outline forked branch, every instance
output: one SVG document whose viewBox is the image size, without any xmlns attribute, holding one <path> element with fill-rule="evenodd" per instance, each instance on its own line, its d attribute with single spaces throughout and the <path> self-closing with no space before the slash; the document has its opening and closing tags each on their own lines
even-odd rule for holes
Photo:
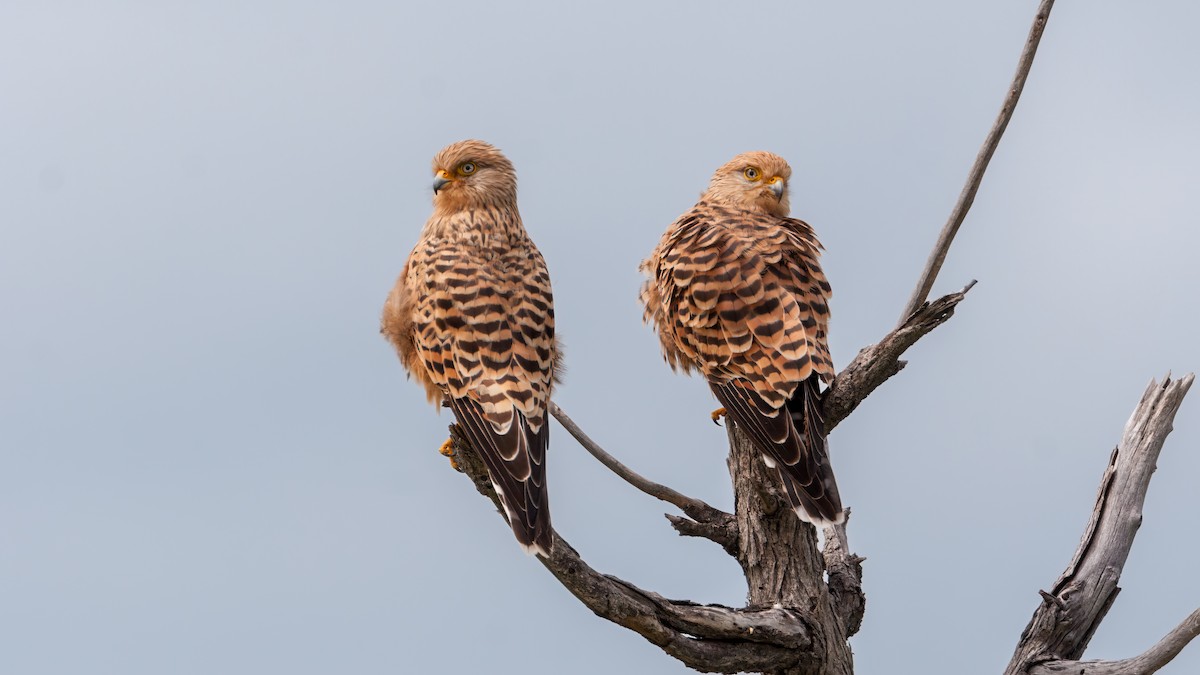
<svg viewBox="0 0 1200 675">
<path fill-rule="evenodd" d="M 1069 663 L 1069 672 L 1139 673 L 1153 670 L 1080 670 L 1086 667 L 1100 668 L 1097 661 L 1089 665 L 1079 661 L 1091 638 L 1111 607 L 1119 590 L 1117 585 L 1142 519 L 1142 510 L 1149 483 L 1165 439 L 1172 429 L 1172 422 L 1195 377 L 1192 373 L 1173 382 L 1168 376 L 1161 385 L 1152 381 L 1127 424 L 1120 444 L 1112 453 L 1101 482 L 1092 513 L 1076 552 L 1063 573 L 1048 592 L 1042 591 L 1043 600 L 1022 635 L 1005 675 L 1016 675 L 1033 672 L 1066 672 Z M 1156 647 L 1140 657 L 1110 664 L 1148 664 L 1170 652 L 1171 658 L 1195 633 L 1195 614 L 1169 637 L 1171 641 L 1162 648 Z"/>
<path fill-rule="evenodd" d="M 570 545 L 556 533 L 552 557 L 538 559 L 563 586 L 597 615 L 635 632 L 690 667 L 699 671 L 725 673 L 774 671 L 791 667 L 806 656 L 810 659 L 814 646 L 810 627 L 799 614 L 789 609 L 774 607 L 739 609 L 668 599 L 611 575 L 601 574 L 589 566 Z M 459 469 L 470 478 L 479 492 L 491 500 L 503 518 L 501 507 L 481 458 L 460 434 L 456 425 L 450 426 Z"/>
</svg>

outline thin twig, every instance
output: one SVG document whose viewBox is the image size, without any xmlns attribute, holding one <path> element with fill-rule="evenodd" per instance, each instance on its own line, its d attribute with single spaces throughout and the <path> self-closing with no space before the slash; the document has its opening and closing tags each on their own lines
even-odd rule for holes
<svg viewBox="0 0 1200 675">
<path fill-rule="evenodd" d="M 937 243 L 932 251 L 916 287 L 899 320 L 900 325 L 919 308 L 926 299 L 943 264 L 953 239 L 971 207 L 989 163 L 1012 116 L 1022 92 L 1053 4 L 1055 0 L 1043 0 L 1039 7 L 1018 64 L 1017 70 L 998 116 L 987 136 L 968 175 L 967 181 L 939 236 Z"/>
<path fill-rule="evenodd" d="M 647 479 L 633 471 L 607 452 L 587 435 L 557 404 L 550 402 L 550 412 L 584 448 L 605 466 L 631 485 L 646 494 L 676 506 L 693 519 L 703 523 L 718 522 L 730 522 L 732 516 L 700 500 L 690 497 L 670 488 Z"/>
</svg>

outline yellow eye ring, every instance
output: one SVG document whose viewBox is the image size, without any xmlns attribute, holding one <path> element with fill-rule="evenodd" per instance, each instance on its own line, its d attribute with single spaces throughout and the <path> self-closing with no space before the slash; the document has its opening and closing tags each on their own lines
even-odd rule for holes
<svg viewBox="0 0 1200 675">
<path fill-rule="evenodd" d="M 476 170 L 476 165 L 471 162 L 465 162 L 459 166 L 458 173 L 462 175 L 468 175 L 473 174 Z"/>
<path fill-rule="evenodd" d="M 756 181 L 760 180 L 762 176 L 760 170 L 755 167 L 748 167 L 744 169 L 743 174 L 747 180 L 752 181 Z"/>
</svg>

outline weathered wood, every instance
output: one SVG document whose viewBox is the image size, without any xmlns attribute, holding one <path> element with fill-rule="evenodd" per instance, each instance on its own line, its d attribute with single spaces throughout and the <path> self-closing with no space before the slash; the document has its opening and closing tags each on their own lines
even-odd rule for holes
<svg viewBox="0 0 1200 675">
<path fill-rule="evenodd" d="M 861 625 L 865 599 L 861 589 L 861 559 L 848 552 L 844 527 L 826 528 L 824 556 L 818 550 L 815 529 L 797 519 L 779 493 L 776 479 L 743 434 L 735 427 L 728 430 L 731 448 L 729 466 L 735 489 L 735 508 L 736 540 L 725 547 L 736 556 L 748 583 L 747 608 L 739 609 L 668 599 L 592 569 L 565 540 L 555 534 L 555 555 L 539 561 L 586 606 L 599 616 L 632 630 L 692 668 L 704 672 L 761 672 L 773 675 L 850 675 L 854 663 L 847 640 Z M 1119 592 L 1117 584 L 1142 518 L 1142 506 L 1159 453 L 1194 376 L 1190 374 L 1179 380 L 1151 383 L 1131 417 L 1103 475 L 1094 508 L 1077 551 L 1050 591 L 1040 591 L 1043 600 L 1022 636 L 1005 675 L 1141 675 L 1156 672 L 1200 633 L 1200 609 L 1143 655 L 1119 661 L 1079 661 L 1085 648 Z M 452 426 L 459 468 L 471 478 L 479 491 L 500 507 L 482 461 Z"/>
<path fill-rule="evenodd" d="M 800 611 L 811 630 L 811 648 L 791 667 L 771 671 L 773 675 L 849 675 L 853 673 L 853 658 L 847 639 L 846 623 L 836 609 L 834 598 L 824 580 L 825 562 L 818 548 L 816 528 L 799 520 L 780 493 L 777 474 L 766 467 L 761 453 L 737 427 L 731 424 L 728 430 L 731 450 L 728 462 L 735 492 L 735 514 L 740 535 L 737 559 L 748 582 L 748 607 L 782 606 Z"/>
<path fill-rule="evenodd" d="M 846 531 L 850 516 L 850 509 L 846 508 L 846 523 L 824 528 L 825 545 L 822 551 L 828 578 L 827 582 L 834 604 L 835 609 L 841 619 L 847 637 L 852 637 L 860 630 L 865 611 L 865 595 L 862 589 L 862 563 L 866 559 L 850 552 Z"/>
<path fill-rule="evenodd" d="M 704 537 L 718 544 L 730 555 L 736 557 L 737 553 L 739 537 L 736 520 L 732 514 L 723 514 L 719 520 L 700 522 L 684 517 L 668 514 L 664 514 L 674 529 L 682 536 Z"/>
<path fill-rule="evenodd" d="M 598 616 L 632 630 L 691 668 L 703 672 L 731 673 L 746 672 L 784 672 L 805 655 L 814 652 L 812 630 L 801 612 L 785 607 L 765 606 L 740 609 L 667 599 L 616 577 L 599 573 L 588 565 L 568 543 L 555 532 L 553 555 L 548 559 L 538 556 L 538 561 L 571 593 Z M 455 424 L 450 426 L 457 468 L 470 478 L 479 492 L 493 502 L 500 517 L 504 516 L 482 460 L 461 434 Z"/>
<path fill-rule="evenodd" d="M 1189 642 L 1200 634 L 1200 608 L 1194 612 L 1170 633 L 1148 650 L 1139 656 L 1123 660 L 1063 661 L 1051 661 L 1034 666 L 1029 672 L 1033 675 L 1149 675 L 1156 672 L 1172 660 Z"/>
<path fill-rule="evenodd" d="M 1172 422 L 1195 376 L 1191 374 L 1173 382 L 1168 376 L 1161 385 L 1152 381 L 1126 425 L 1120 444 L 1112 453 L 1102 478 L 1092 513 L 1076 552 L 1063 573 L 1048 592 L 1043 591 L 1043 600 L 1023 633 L 1005 675 L 1018 675 L 1035 672 L 1036 665 L 1053 663 L 1055 668 L 1063 668 L 1063 662 L 1075 662 L 1076 668 L 1092 636 L 1112 605 L 1119 590 L 1117 585 L 1142 520 L 1142 509 L 1150 480 L 1165 439 L 1172 429 Z"/>
</svg>

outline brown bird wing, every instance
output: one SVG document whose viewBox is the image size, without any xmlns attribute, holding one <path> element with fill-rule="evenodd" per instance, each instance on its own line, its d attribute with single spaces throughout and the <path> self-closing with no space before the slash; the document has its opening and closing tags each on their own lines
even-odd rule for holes
<svg viewBox="0 0 1200 675">
<path fill-rule="evenodd" d="M 549 555 L 553 540 L 547 496 L 545 458 L 549 432 L 546 416 L 557 359 L 552 294 L 548 272 L 542 256 L 527 238 L 504 243 L 494 242 L 486 248 L 441 240 L 420 243 L 411 260 L 407 286 L 418 299 L 414 304 L 412 337 L 416 352 L 428 378 L 443 391 L 472 444 L 484 458 L 517 539 L 527 551 Z"/>
<path fill-rule="evenodd" d="M 771 410 L 764 400 L 736 380 L 721 385 L 710 381 L 710 387 L 725 409 L 727 414 L 748 436 L 756 448 L 763 452 L 769 466 L 776 469 L 790 505 L 804 519 L 818 525 L 841 522 L 843 518 L 842 504 L 830 462 L 823 417 L 820 412 L 820 398 L 816 374 L 800 385 L 797 395 L 789 402 L 787 411 Z"/>
<path fill-rule="evenodd" d="M 497 433 L 478 402 L 468 397 L 450 398 L 450 406 L 471 444 L 483 458 L 517 540 L 526 551 L 549 557 L 553 542 L 548 505 L 548 492 L 546 482 L 545 461 L 550 425 L 543 424 L 535 433 L 522 414 L 517 413 L 517 420 L 505 435 Z"/>
<path fill-rule="evenodd" d="M 818 380 L 830 381 L 833 371 L 827 344 L 830 288 L 818 264 L 820 245 L 810 227 L 802 222 L 702 202 L 671 226 L 644 268 L 651 276 L 642 294 L 648 317 L 656 323 L 668 362 L 701 370 L 731 417 L 786 477 L 785 488 L 794 506 L 815 521 L 837 521 L 842 509 L 828 460 L 823 421 L 819 418 Z M 800 434 L 792 414 L 798 415 Z"/>
</svg>

